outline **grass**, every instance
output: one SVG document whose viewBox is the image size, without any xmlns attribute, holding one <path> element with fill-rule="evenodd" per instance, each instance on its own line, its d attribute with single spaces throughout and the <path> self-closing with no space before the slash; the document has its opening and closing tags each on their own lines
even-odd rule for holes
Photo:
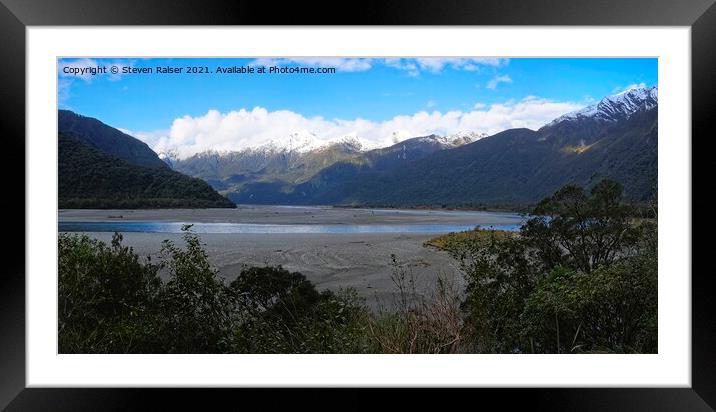
<svg viewBox="0 0 716 412">
<path fill-rule="evenodd" d="M 458 242 L 462 242 L 468 240 L 481 240 L 486 241 L 494 237 L 500 240 L 510 237 L 515 237 L 519 235 L 515 232 L 496 230 L 489 230 L 477 228 L 473 230 L 460 232 L 453 232 L 443 235 L 438 236 L 427 241 L 422 245 L 425 247 L 433 247 L 442 250 L 449 250 L 451 246 Z"/>
<path fill-rule="evenodd" d="M 392 254 L 393 268 L 391 279 L 395 285 L 390 307 L 380 306 L 377 313 L 367 318 L 367 330 L 372 353 L 387 353 L 391 354 L 406 353 L 428 353 L 432 354 L 447 353 L 464 353 L 463 319 L 461 315 L 460 304 L 462 299 L 460 288 L 446 277 L 440 274 L 436 277 L 437 286 L 436 291 L 428 297 L 418 294 L 415 288 L 415 279 L 411 269 L 397 263 L 396 257 Z"/>
</svg>

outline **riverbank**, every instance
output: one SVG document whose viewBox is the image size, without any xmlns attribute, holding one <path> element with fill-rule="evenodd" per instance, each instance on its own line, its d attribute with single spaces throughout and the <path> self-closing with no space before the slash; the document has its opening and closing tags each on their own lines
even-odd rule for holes
<svg viewBox="0 0 716 412">
<path fill-rule="evenodd" d="M 320 289 L 336 290 L 349 287 L 355 288 L 371 307 L 377 307 L 378 301 L 389 302 L 393 291 L 391 255 L 396 255 L 398 265 L 413 273 L 417 293 L 428 295 L 434 291 L 437 276 L 441 275 L 458 285 L 462 285 L 462 279 L 455 261 L 444 252 L 422 246 L 435 234 L 283 234 L 279 236 L 262 234 L 201 234 L 200 238 L 204 244 L 211 263 L 228 282 L 236 278 L 243 266 L 282 266 L 288 270 L 302 273 Z M 132 247 L 141 256 L 150 256 L 153 261 L 157 261 L 163 240 L 168 239 L 182 245 L 181 234 L 155 233 L 124 233 L 124 244 Z M 110 243 L 113 234 L 108 232 L 91 232 L 88 236 Z"/>
<path fill-rule="evenodd" d="M 61 222 L 97 222 L 114 221 L 216 223 L 277 224 L 436 224 L 473 225 L 504 225 L 521 223 L 524 219 L 518 214 L 503 212 L 463 211 L 408 209 L 369 209 L 337 208 L 329 206 L 258 206 L 238 205 L 236 209 L 155 209 L 125 210 L 60 209 L 57 216 Z"/>
<path fill-rule="evenodd" d="M 394 270 L 391 255 L 395 255 L 400 266 L 413 274 L 418 292 L 425 295 L 433 293 L 438 275 L 448 278 L 453 284 L 463 282 L 456 263 L 445 251 L 423 246 L 429 239 L 458 229 L 448 229 L 443 232 L 430 231 L 430 225 L 470 228 L 481 226 L 520 225 L 524 219 L 517 214 L 471 211 L 385 209 L 363 209 L 305 206 L 257 206 L 239 205 L 238 209 L 59 210 L 58 217 L 62 227 L 76 226 L 90 236 L 106 242 L 110 241 L 114 230 L 101 230 L 101 226 L 123 227 L 124 243 L 143 256 L 151 256 L 154 262 L 158 257 L 163 239 L 168 239 L 181 244 L 182 236 L 176 228 L 185 223 L 194 223 L 196 231 L 205 244 L 210 261 L 229 282 L 240 273 L 242 266 L 282 266 L 288 270 L 302 273 L 320 289 L 336 290 L 352 286 L 374 308 L 378 298 L 386 302 L 395 288 L 391 276 Z M 257 231 L 246 230 L 250 224 Z"/>
</svg>

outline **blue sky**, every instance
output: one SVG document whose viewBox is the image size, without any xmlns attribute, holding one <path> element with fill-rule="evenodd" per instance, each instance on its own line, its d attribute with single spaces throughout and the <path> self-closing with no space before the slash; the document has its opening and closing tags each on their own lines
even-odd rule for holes
<svg viewBox="0 0 716 412">
<path fill-rule="evenodd" d="M 413 134 L 430 132 L 449 133 L 464 129 L 491 134 L 512 126 L 537 127 L 557 116 L 631 87 L 657 85 L 657 59 L 637 58 L 595 58 L 369 59 L 333 58 L 259 59 L 60 59 L 58 63 L 58 102 L 60 106 L 131 132 L 158 150 L 178 149 L 184 156 L 207 149 L 236 150 L 284 138 L 286 134 L 310 134 L 327 141 L 346 135 L 364 139 L 367 146 L 378 145 Z M 72 74 L 65 71 L 99 66 L 142 68 L 199 66 L 208 68 L 212 74 Z M 336 74 L 215 74 L 217 66 L 336 67 Z M 279 122 L 290 126 L 270 126 Z"/>
</svg>

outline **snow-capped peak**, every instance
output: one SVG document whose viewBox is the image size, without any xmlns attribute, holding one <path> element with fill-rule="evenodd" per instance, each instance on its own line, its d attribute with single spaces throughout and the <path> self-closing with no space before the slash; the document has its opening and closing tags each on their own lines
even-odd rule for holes
<svg viewBox="0 0 716 412">
<path fill-rule="evenodd" d="M 273 153 L 285 152 L 298 153 L 303 153 L 312 151 L 322 147 L 326 144 L 313 133 L 305 130 L 301 130 L 281 137 L 275 138 L 261 145 L 244 149 L 247 151 Z"/>
<path fill-rule="evenodd" d="M 584 108 L 561 116 L 551 122 L 546 126 L 551 126 L 564 121 L 574 121 L 587 118 L 610 122 L 616 121 L 623 118 L 628 118 L 637 111 L 644 110 L 648 110 L 654 107 L 658 106 L 658 86 L 649 87 L 633 88 L 611 96 L 606 97 L 596 104 Z"/>
<path fill-rule="evenodd" d="M 364 150 L 365 146 L 362 141 L 354 136 L 347 136 L 326 140 L 318 138 L 315 134 L 308 132 L 298 132 L 279 139 L 274 139 L 265 144 L 242 150 L 258 153 L 279 153 L 283 152 L 288 153 L 306 153 L 316 151 L 324 150 L 335 146 L 339 146 L 349 151 L 360 152 Z"/>
<path fill-rule="evenodd" d="M 446 136 L 447 141 L 453 146 L 459 146 L 464 144 L 468 144 L 476 141 L 488 136 L 488 133 L 481 133 L 470 131 L 465 130 L 461 130 L 453 134 Z"/>
<path fill-rule="evenodd" d="M 449 148 L 455 147 L 471 143 L 487 136 L 487 133 L 480 133 L 469 131 L 459 131 L 450 135 L 438 135 L 434 134 L 418 138 L 419 141 L 426 142 L 434 142 L 439 144 L 444 147 Z"/>
<path fill-rule="evenodd" d="M 344 148 L 352 151 L 359 152 L 363 150 L 364 146 L 362 142 L 357 138 L 353 136 L 346 136 L 331 145 L 338 145 Z"/>
<path fill-rule="evenodd" d="M 234 154 L 261 155 L 292 154 L 303 154 L 337 148 L 343 151 L 357 153 L 386 147 L 377 142 L 366 140 L 352 134 L 341 137 L 326 139 L 319 138 L 316 134 L 304 130 L 270 140 L 260 145 L 245 148 L 238 150 L 220 150 L 212 149 L 195 154 L 195 156 L 204 158 L 213 157 L 225 157 Z M 431 144 L 437 144 L 444 148 L 452 148 L 474 142 L 487 136 L 487 134 L 464 130 L 448 135 L 440 135 L 434 134 L 421 137 L 402 137 L 412 135 L 407 131 L 393 132 L 391 140 L 400 142 L 411 140 Z M 176 160 L 167 152 L 162 156 L 170 166 Z"/>
</svg>

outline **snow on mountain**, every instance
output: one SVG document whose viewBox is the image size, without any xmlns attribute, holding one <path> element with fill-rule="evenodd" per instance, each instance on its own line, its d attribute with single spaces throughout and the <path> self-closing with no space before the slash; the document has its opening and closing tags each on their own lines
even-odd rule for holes
<svg viewBox="0 0 716 412">
<path fill-rule="evenodd" d="M 286 138 L 273 140 L 263 145 L 242 150 L 257 153 L 298 153 L 303 154 L 311 152 L 324 150 L 337 146 L 346 151 L 355 152 L 360 152 L 364 150 L 364 145 L 359 139 L 352 136 L 346 136 L 342 138 L 331 140 L 327 142 L 318 138 L 313 133 L 304 132 L 300 133 L 294 133 Z"/>
<path fill-rule="evenodd" d="M 159 158 L 172 168 L 173 168 L 177 161 L 179 161 L 179 157 L 177 151 L 175 150 L 165 150 L 167 151 L 162 151 L 158 153 L 157 153 Z"/>
<path fill-rule="evenodd" d="M 648 110 L 658 105 L 658 86 L 654 86 L 649 88 L 634 88 L 605 98 L 595 104 L 559 117 L 550 122 L 547 126 L 551 126 L 564 121 L 574 121 L 589 118 L 603 121 L 612 122 L 629 117 L 634 113 L 641 110 Z"/>
<path fill-rule="evenodd" d="M 453 134 L 444 136 L 434 134 L 418 138 L 418 141 L 428 143 L 436 142 L 445 148 L 451 148 L 471 143 L 487 136 L 487 133 L 480 133 L 469 131 L 459 131 Z"/>
<path fill-rule="evenodd" d="M 283 138 L 273 140 L 259 148 L 265 147 L 276 151 L 282 151 L 303 153 L 317 149 L 324 145 L 320 138 L 312 133 L 304 130 L 302 131 L 295 132 Z"/>
<path fill-rule="evenodd" d="M 333 147 L 337 147 L 348 152 L 361 152 L 381 147 L 370 144 L 355 136 L 347 136 L 327 141 L 318 138 L 315 134 L 304 131 L 291 134 L 284 138 L 274 139 L 262 145 L 249 148 L 239 151 L 243 153 L 262 154 L 298 153 L 303 154 L 316 151 L 326 150 Z M 487 136 L 487 134 L 468 131 L 461 131 L 447 136 L 433 135 L 417 138 L 422 141 L 438 143 L 445 148 L 450 148 L 473 142 Z M 206 151 L 203 155 L 226 155 L 227 153 L 215 151 Z M 401 142 L 409 139 L 400 139 Z"/>
<path fill-rule="evenodd" d="M 350 136 L 346 136 L 335 143 L 329 144 L 328 147 L 333 146 L 339 146 L 345 150 L 355 152 L 360 152 L 364 150 L 364 145 L 358 138 Z"/>
<path fill-rule="evenodd" d="M 456 146 L 472 143 L 488 136 L 488 133 L 478 133 L 476 132 L 463 130 L 445 137 L 451 146 Z"/>
</svg>

